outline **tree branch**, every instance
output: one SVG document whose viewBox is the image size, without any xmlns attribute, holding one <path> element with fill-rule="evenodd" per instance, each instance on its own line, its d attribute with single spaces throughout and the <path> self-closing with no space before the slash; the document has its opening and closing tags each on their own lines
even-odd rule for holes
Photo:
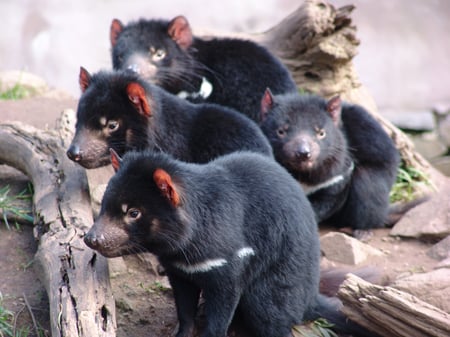
<svg viewBox="0 0 450 337">
<path fill-rule="evenodd" d="M 114 336 L 116 324 L 115 319 L 115 305 L 112 295 L 106 259 L 88 248 L 82 240 L 84 234 L 93 221 L 88 186 L 84 170 L 69 160 L 65 155 L 65 151 L 75 118 L 73 111 L 66 111 L 61 120 L 57 132 L 46 132 L 18 122 L 0 125 L 0 161 L 21 171 L 31 179 L 34 187 L 33 201 L 35 217 L 35 236 L 40 242 L 35 258 L 36 269 L 47 291 L 49 298 L 52 336 Z"/>
</svg>

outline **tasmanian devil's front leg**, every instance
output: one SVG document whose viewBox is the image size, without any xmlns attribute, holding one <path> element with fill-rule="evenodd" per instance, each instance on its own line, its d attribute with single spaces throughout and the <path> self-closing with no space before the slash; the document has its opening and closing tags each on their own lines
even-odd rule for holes
<svg viewBox="0 0 450 337">
<path fill-rule="evenodd" d="M 206 323 L 205 328 L 201 336 L 204 337 L 225 337 L 237 306 L 239 302 L 240 294 L 238 287 L 232 284 L 224 282 L 222 287 L 215 287 L 217 288 L 203 290 L 203 295 L 205 299 L 205 311 Z"/>
<path fill-rule="evenodd" d="M 179 324 L 179 328 L 176 337 L 188 337 L 192 336 L 194 328 L 194 321 L 197 310 L 200 292 L 199 288 L 193 284 L 183 279 L 173 275 L 169 275 L 169 279 L 173 290 Z"/>
</svg>

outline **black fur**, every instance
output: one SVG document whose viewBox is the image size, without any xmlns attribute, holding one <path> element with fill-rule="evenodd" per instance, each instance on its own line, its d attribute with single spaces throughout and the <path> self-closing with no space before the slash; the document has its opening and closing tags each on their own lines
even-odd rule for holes
<svg viewBox="0 0 450 337">
<path fill-rule="evenodd" d="M 174 94 L 184 91 L 189 93 L 198 92 L 204 77 L 213 85 L 213 90 L 210 96 L 205 99 L 199 98 L 193 100 L 198 101 L 207 101 L 231 107 L 257 121 L 259 117 L 259 105 L 260 99 L 266 87 L 270 87 L 275 94 L 298 91 L 296 85 L 286 67 L 265 48 L 253 42 L 245 40 L 225 38 L 203 39 L 193 36 L 188 21 L 184 17 L 180 16 L 170 21 L 162 20 L 146 20 L 142 19 L 136 22 L 132 22 L 125 26 L 119 20 L 114 20 L 111 27 L 112 60 L 114 69 L 122 69 L 131 68 L 137 71 L 145 78 Z"/>
<path fill-rule="evenodd" d="M 294 324 L 323 315 L 343 329 L 354 328 L 365 334 L 338 312 L 340 304 L 318 294 L 320 250 L 315 216 L 310 204 L 299 185 L 281 166 L 271 159 L 256 153 L 235 153 L 223 156 L 207 164 L 191 164 L 177 161 L 162 153 L 131 153 L 125 155 L 117 174 L 110 180 L 103 199 L 99 217 L 85 237 L 86 244 L 108 258 L 143 251 L 153 252 L 165 268 L 174 292 L 179 322 L 178 337 L 188 337 L 192 333 L 200 292 L 205 300 L 206 325 L 201 337 L 224 337 L 235 311 L 256 337 L 287 337 Z"/>
<path fill-rule="evenodd" d="M 87 71 L 81 68 L 80 75 L 80 84 L 84 92 L 80 98 L 77 112 L 76 133 L 67 154 L 70 158 L 88 169 L 110 164 L 109 148 L 113 148 L 121 156 L 127 151 L 148 149 L 167 152 L 179 159 L 190 162 L 206 162 L 220 155 L 239 150 L 260 152 L 272 157 L 272 151 L 270 145 L 256 123 L 232 109 L 209 103 L 192 104 L 140 79 L 138 75 L 130 71 L 99 72 L 91 76 Z"/>
<path fill-rule="evenodd" d="M 304 187 L 317 215 L 319 222 L 326 222 L 338 227 L 350 227 L 360 231 L 383 226 L 388 217 L 389 207 L 389 192 L 395 180 L 399 163 L 399 154 L 393 142 L 376 120 L 360 106 L 342 103 L 338 97 L 328 101 L 320 97 L 312 95 L 284 95 L 272 96 L 268 90 L 262 99 L 262 122 L 260 126 L 272 145 L 275 157 Z M 323 188 L 317 188 L 323 183 L 339 176 L 343 179 Z"/>
</svg>

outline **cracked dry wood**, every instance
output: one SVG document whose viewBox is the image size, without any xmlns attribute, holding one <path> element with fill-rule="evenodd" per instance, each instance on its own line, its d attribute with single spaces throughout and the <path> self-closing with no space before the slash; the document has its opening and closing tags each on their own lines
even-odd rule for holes
<svg viewBox="0 0 450 337">
<path fill-rule="evenodd" d="M 57 132 L 42 131 L 18 122 L 0 125 L 0 161 L 21 171 L 31 179 L 34 189 L 33 201 L 35 218 L 34 234 L 39 243 L 38 250 L 35 257 L 35 268 L 46 289 L 49 298 L 52 336 L 114 336 L 116 327 L 115 314 L 115 306 L 110 285 L 106 258 L 98 255 L 86 246 L 82 239 L 84 233 L 93 222 L 89 193 L 84 169 L 76 165 L 67 158 L 65 153 L 75 118 L 73 111 L 66 111 L 62 118 Z"/>
<path fill-rule="evenodd" d="M 344 305 L 342 310 L 348 317 L 369 329 L 376 332 L 381 336 L 392 337 L 439 337 L 450 336 L 450 314 L 422 301 L 414 296 L 393 288 L 374 285 L 356 276 L 349 274 L 346 280 L 341 286 L 338 293 L 338 297 L 343 301 Z"/>
</svg>

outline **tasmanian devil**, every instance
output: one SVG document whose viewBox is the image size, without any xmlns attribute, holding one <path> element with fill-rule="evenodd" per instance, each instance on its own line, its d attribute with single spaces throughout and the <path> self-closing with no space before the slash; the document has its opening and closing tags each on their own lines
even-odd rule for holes
<svg viewBox="0 0 450 337">
<path fill-rule="evenodd" d="M 145 251 L 155 254 L 166 271 L 173 290 L 179 323 L 178 337 L 191 337 L 200 293 L 205 300 L 204 309 L 206 322 L 202 337 L 224 337 L 235 312 L 253 334 L 259 337 L 288 337 L 293 324 L 323 316 L 343 331 L 364 335 L 368 332 L 350 321 L 339 312 L 340 303 L 318 294 L 320 252 L 315 215 L 301 187 L 285 169 L 272 159 L 257 153 L 237 152 L 220 157 L 206 164 L 185 163 L 174 159 L 166 153 L 128 152 L 121 161 L 112 150 L 112 163 L 117 172 L 109 182 L 102 201 L 100 215 L 85 237 L 85 244 L 108 258 Z"/>
<path fill-rule="evenodd" d="M 256 121 L 259 117 L 259 103 L 266 87 L 270 87 L 274 94 L 298 91 L 296 85 L 286 67 L 265 48 L 251 41 L 240 39 L 223 38 L 203 39 L 193 36 L 189 23 L 185 17 L 178 16 L 171 20 L 141 20 L 124 25 L 117 19 L 113 20 L 110 29 L 110 40 L 112 48 L 112 61 L 114 69 L 133 69 L 142 76 L 172 93 L 196 102 L 205 101 L 232 107 Z"/>
<path fill-rule="evenodd" d="M 75 136 L 67 152 L 69 158 L 87 168 L 96 168 L 110 163 L 109 149 L 113 148 L 121 155 L 130 149 L 138 150 L 149 149 L 168 152 L 175 157 L 188 162 L 206 162 L 220 155 L 239 150 L 260 152 L 272 157 L 271 146 L 257 124 L 245 116 L 232 109 L 209 103 L 193 104 L 143 80 L 133 71 L 101 71 L 91 76 L 85 69 L 81 67 L 79 80 L 82 93 L 78 106 Z"/>
<path fill-rule="evenodd" d="M 263 96 L 261 103 L 261 128 L 271 142 L 276 160 L 284 166 L 300 182 L 313 206 L 319 222 L 325 222 L 340 227 L 349 227 L 359 231 L 383 226 L 388 217 L 389 209 L 389 194 L 396 177 L 399 161 L 399 154 L 393 142 L 375 119 L 361 106 L 344 103 L 337 97 L 327 100 L 315 95 L 273 95 L 268 89 Z"/>
</svg>

